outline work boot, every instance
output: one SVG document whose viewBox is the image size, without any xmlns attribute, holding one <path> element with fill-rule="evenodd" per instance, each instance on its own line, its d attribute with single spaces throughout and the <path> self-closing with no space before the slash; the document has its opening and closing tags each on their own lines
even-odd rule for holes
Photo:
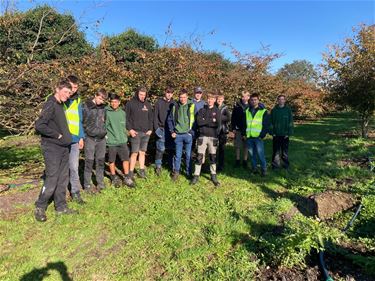
<svg viewBox="0 0 375 281">
<path fill-rule="evenodd" d="M 147 178 L 146 174 L 145 169 L 140 169 L 138 172 L 138 176 L 143 179 L 146 179 Z"/>
<path fill-rule="evenodd" d="M 88 194 L 94 195 L 96 192 L 93 186 L 89 185 L 88 185 L 84 187 L 84 191 Z"/>
<path fill-rule="evenodd" d="M 248 168 L 247 161 L 248 160 L 243 160 L 242 162 L 242 166 L 245 170 L 246 169 Z"/>
<path fill-rule="evenodd" d="M 133 181 L 129 176 L 125 176 L 124 181 L 123 181 L 125 185 L 131 188 L 134 188 L 135 187 L 135 183 Z"/>
<path fill-rule="evenodd" d="M 47 219 L 45 212 L 45 210 L 41 208 L 37 207 L 36 206 L 34 213 L 35 219 L 40 222 L 45 222 Z"/>
<path fill-rule="evenodd" d="M 194 175 L 191 181 L 190 180 L 190 185 L 194 185 L 197 184 L 198 180 L 199 180 L 199 176 Z"/>
<path fill-rule="evenodd" d="M 80 193 L 72 193 L 72 197 L 73 201 L 74 201 L 81 205 L 85 204 L 86 202 L 81 198 Z"/>
<path fill-rule="evenodd" d="M 216 187 L 220 186 L 220 183 L 217 179 L 217 178 L 216 174 L 211 174 L 211 180 L 215 186 Z"/>
<path fill-rule="evenodd" d="M 116 175 L 111 175 L 111 182 L 114 187 L 117 188 L 121 187 L 122 183 L 120 178 Z"/>
<path fill-rule="evenodd" d="M 161 167 L 156 167 L 155 170 L 155 174 L 159 177 L 161 174 Z"/>
<path fill-rule="evenodd" d="M 131 180 L 134 181 L 135 179 L 134 175 L 134 171 L 129 171 L 129 174 L 128 174 Z"/>
<path fill-rule="evenodd" d="M 175 171 L 172 173 L 172 181 L 175 181 L 173 182 L 177 181 L 177 180 L 179 176 L 179 172 Z"/>
<path fill-rule="evenodd" d="M 64 207 L 66 208 L 60 210 L 56 210 L 56 215 L 63 215 L 78 214 L 78 211 L 71 209 L 67 207 Z"/>
</svg>

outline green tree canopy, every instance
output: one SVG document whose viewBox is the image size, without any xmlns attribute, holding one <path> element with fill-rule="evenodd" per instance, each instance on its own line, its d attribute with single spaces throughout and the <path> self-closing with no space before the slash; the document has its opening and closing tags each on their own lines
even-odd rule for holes
<svg viewBox="0 0 375 281">
<path fill-rule="evenodd" d="M 289 64 L 285 64 L 277 73 L 277 75 L 284 79 L 288 81 L 297 80 L 301 80 L 310 83 L 315 83 L 318 76 L 318 75 L 312 63 L 306 60 L 296 60 Z"/>
<path fill-rule="evenodd" d="M 79 31 L 77 25 L 72 15 L 60 14 L 50 6 L 45 5 L 23 12 L 6 13 L 0 17 L 0 55 L 1 59 L 19 64 L 34 61 L 46 61 L 55 59 L 70 58 L 74 59 L 81 57 L 91 51 L 92 47 L 86 41 L 83 33 Z"/>
</svg>

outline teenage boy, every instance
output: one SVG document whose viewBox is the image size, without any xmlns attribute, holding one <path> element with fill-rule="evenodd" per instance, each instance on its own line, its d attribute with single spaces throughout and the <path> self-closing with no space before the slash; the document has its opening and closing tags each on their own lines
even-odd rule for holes
<svg viewBox="0 0 375 281">
<path fill-rule="evenodd" d="M 167 117 L 169 113 L 173 100 L 173 90 L 171 87 L 167 87 L 164 92 L 164 97 L 158 99 L 155 104 L 154 109 L 154 116 L 153 120 L 155 133 L 157 138 L 156 141 L 155 169 L 156 176 L 160 176 L 161 172 L 162 163 L 163 155 L 166 149 L 171 150 L 173 147 L 173 140 L 169 131 L 167 121 Z"/>
<path fill-rule="evenodd" d="M 194 112 L 195 106 L 192 102 L 188 100 L 188 93 L 186 89 L 182 89 L 179 94 L 179 100 L 173 103 L 170 113 L 168 116 L 168 125 L 171 135 L 174 140 L 175 144 L 175 154 L 173 160 L 173 165 L 172 180 L 175 181 L 178 179 L 180 172 L 181 166 L 181 162 L 183 151 L 185 152 L 186 173 L 189 178 L 191 174 L 191 157 L 192 143 L 194 132 L 192 128 L 195 120 L 195 116 Z"/>
<path fill-rule="evenodd" d="M 69 152 L 72 142 L 72 138 L 65 115 L 63 104 L 70 96 L 72 89 L 70 82 L 64 78 L 57 85 L 55 89 L 55 93 L 49 97 L 43 107 L 41 114 L 35 124 L 36 131 L 41 134 L 41 148 L 45 164 L 45 178 L 43 187 L 35 204 L 36 206 L 34 214 L 37 221 L 45 222 L 47 219 L 45 212 L 48 206 L 50 200 L 54 200 L 55 209 L 57 214 L 71 214 L 77 212 L 67 207 L 66 196 L 66 190 L 69 180 Z"/>
<path fill-rule="evenodd" d="M 71 95 L 68 100 L 64 103 L 64 107 L 69 129 L 72 136 L 72 143 L 70 151 L 69 160 L 69 173 L 71 192 L 72 199 L 77 202 L 81 204 L 83 202 L 80 195 L 80 191 L 82 188 L 80 181 L 79 174 L 79 161 L 80 151 L 84 146 L 84 142 L 83 115 L 82 101 L 80 95 L 78 91 L 79 81 L 78 77 L 71 75 L 67 77 L 72 87 Z"/>
<path fill-rule="evenodd" d="M 244 168 L 247 168 L 247 161 L 248 157 L 247 146 L 246 140 L 243 140 L 242 133 L 245 129 L 246 125 L 246 121 L 245 112 L 249 106 L 250 93 L 247 91 L 242 91 L 241 96 L 241 100 L 237 101 L 233 109 L 231 120 L 231 125 L 234 135 L 234 143 L 236 156 L 235 167 L 239 167 L 241 163 L 241 149 L 243 156 L 242 164 Z"/>
<path fill-rule="evenodd" d="M 285 95 L 279 95 L 277 98 L 277 103 L 274 107 L 271 112 L 271 125 L 270 132 L 273 136 L 273 144 L 272 167 L 273 169 L 280 168 L 281 164 L 281 160 L 283 161 L 282 166 L 287 169 L 289 168 L 288 148 L 289 146 L 289 138 L 293 133 L 293 115 L 290 107 L 286 105 L 286 99 Z"/>
<path fill-rule="evenodd" d="M 219 186 L 220 184 L 217 179 L 216 172 L 216 154 L 218 143 L 218 135 L 221 122 L 221 118 L 220 111 L 215 105 L 216 98 L 213 93 L 208 94 L 207 104 L 203 108 L 199 110 L 196 118 L 197 124 L 199 131 L 199 137 L 197 140 L 197 159 L 196 161 L 194 175 L 190 183 L 190 184 L 195 185 L 198 181 L 200 175 L 201 169 L 202 164 L 205 157 L 206 150 L 208 150 L 210 167 L 211 179 L 215 186 Z"/>
<path fill-rule="evenodd" d="M 152 132 L 153 122 L 153 115 L 152 108 L 151 104 L 147 100 L 147 89 L 141 86 L 137 91 L 133 98 L 127 103 L 125 108 L 126 114 L 126 127 L 128 131 L 130 136 L 131 152 L 129 170 L 129 175 L 134 181 L 134 171 L 138 156 L 140 170 L 138 172 L 138 176 L 141 178 L 146 178 L 145 165 L 145 156 L 150 136 Z"/>
<path fill-rule="evenodd" d="M 266 163 L 264 147 L 263 139 L 264 139 L 268 131 L 269 127 L 269 116 L 266 109 L 263 104 L 258 103 L 260 99 L 258 94 L 255 93 L 250 96 L 250 107 L 245 111 L 246 119 L 246 130 L 242 132 L 247 142 L 248 150 L 250 155 L 253 173 L 257 173 L 256 166 L 257 168 L 257 155 L 261 165 L 261 175 L 264 176 L 266 175 Z"/>
<path fill-rule="evenodd" d="M 106 106 L 106 125 L 107 135 L 108 157 L 110 173 L 112 184 L 116 187 L 120 187 L 121 183 L 120 179 L 116 174 L 115 168 L 115 164 L 117 155 L 118 155 L 122 163 L 123 172 L 125 176 L 124 180 L 124 184 L 130 187 L 134 187 L 134 183 L 129 176 L 129 160 L 128 137 L 128 133 L 126 129 L 126 114 L 124 110 L 120 107 L 120 97 L 115 93 L 110 93 L 109 96 L 110 106 Z"/>
<path fill-rule="evenodd" d="M 227 135 L 229 132 L 229 126 L 228 124 L 231 117 L 230 116 L 230 112 L 228 108 L 224 103 L 224 95 L 221 94 L 217 96 L 216 102 L 218 107 L 220 111 L 221 119 L 221 124 L 219 130 L 219 134 L 218 138 L 219 142 L 217 152 L 218 165 L 217 166 L 217 171 L 222 171 L 224 168 L 224 162 L 225 147 L 227 140 Z"/>
<path fill-rule="evenodd" d="M 84 185 L 85 191 L 92 193 L 93 191 L 91 177 L 92 179 L 92 171 L 95 160 L 96 170 L 96 176 L 97 186 L 100 190 L 105 188 L 104 177 L 105 156 L 106 150 L 106 146 L 105 107 L 105 101 L 107 97 L 107 92 L 103 89 L 98 90 L 93 99 L 90 99 L 86 101 L 83 107 L 83 123 L 86 135 L 85 142 L 85 156 L 84 179 Z"/>
</svg>

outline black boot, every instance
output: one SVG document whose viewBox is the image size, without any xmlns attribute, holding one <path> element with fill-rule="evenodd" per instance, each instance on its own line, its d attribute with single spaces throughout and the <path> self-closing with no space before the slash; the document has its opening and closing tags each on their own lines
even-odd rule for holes
<svg viewBox="0 0 375 281">
<path fill-rule="evenodd" d="M 73 201 L 74 201 L 81 205 L 85 204 L 85 201 L 81 198 L 80 193 L 72 193 L 72 197 Z"/>
<path fill-rule="evenodd" d="M 155 174 L 159 177 L 161 174 L 161 167 L 156 167 L 155 170 Z"/>
<path fill-rule="evenodd" d="M 111 175 L 111 182 L 114 187 L 117 188 L 121 187 L 122 183 L 120 179 L 117 175 Z"/>
<path fill-rule="evenodd" d="M 211 174 L 211 180 L 215 186 L 216 187 L 220 186 L 220 184 L 218 180 L 217 179 L 217 178 L 216 174 Z"/>
<path fill-rule="evenodd" d="M 199 176 L 194 175 L 191 181 L 190 180 L 190 185 L 194 185 L 197 184 L 198 180 L 199 180 Z"/>
<path fill-rule="evenodd" d="M 177 181 L 177 180 L 179 176 L 179 172 L 175 171 L 173 171 L 172 176 L 172 181 L 175 181 L 173 182 Z"/>
<path fill-rule="evenodd" d="M 146 179 L 147 177 L 145 169 L 140 169 L 138 172 L 138 176 L 143 179 Z"/>
<path fill-rule="evenodd" d="M 40 222 L 45 222 L 47 219 L 45 212 L 45 210 L 41 208 L 37 207 L 36 208 L 34 212 L 35 219 Z"/>
</svg>

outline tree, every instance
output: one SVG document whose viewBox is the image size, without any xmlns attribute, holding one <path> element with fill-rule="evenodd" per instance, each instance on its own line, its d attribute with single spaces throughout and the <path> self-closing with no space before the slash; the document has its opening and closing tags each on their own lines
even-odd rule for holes
<svg viewBox="0 0 375 281">
<path fill-rule="evenodd" d="M 358 113 L 360 117 L 362 137 L 367 138 L 369 123 L 374 114 L 375 108 L 375 25 L 368 26 L 363 25 L 354 30 L 355 34 L 352 38 L 346 38 L 344 45 L 333 45 L 328 52 L 324 54 L 325 65 L 324 66 L 325 73 L 324 74 L 326 86 L 330 92 L 330 98 L 338 104 L 349 108 Z"/>
<path fill-rule="evenodd" d="M 285 64 L 276 74 L 287 81 L 300 80 L 301 80 L 308 83 L 315 83 L 317 79 L 318 75 L 316 70 L 314 69 L 314 65 L 310 62 L 306 60 L 296 60 L 289 64 Z"/>
<path fill-rule="evenodd" d="M 137 50 L 141 50 L 150 52 L 155 51 L 158 47 L 158 45 L 154 38 L 144 35 L 139 34 L 133 29 L 129 29 L 119 35 L 106 37 L 105 39 L 108 45 L 108 49 L 115 58 L 117 62 L 132 63 L 136 61 L 141 58 L 137 52 Z"/>
<path fill-rule="evenodd" d="M 84 34 L 78 30 L 77 24 L 72 16 L 60 14 L 50 6 L 45 5 L 23 12 L 14 12 L 6 13 L 0 17 L 0 59 L 18 64 L 25 63 L 30 63 L 34 61 L 46 61 L 55 59 L 78 58 L 89 53 L 92 49 L 85 39 Z"/>
</svg>

